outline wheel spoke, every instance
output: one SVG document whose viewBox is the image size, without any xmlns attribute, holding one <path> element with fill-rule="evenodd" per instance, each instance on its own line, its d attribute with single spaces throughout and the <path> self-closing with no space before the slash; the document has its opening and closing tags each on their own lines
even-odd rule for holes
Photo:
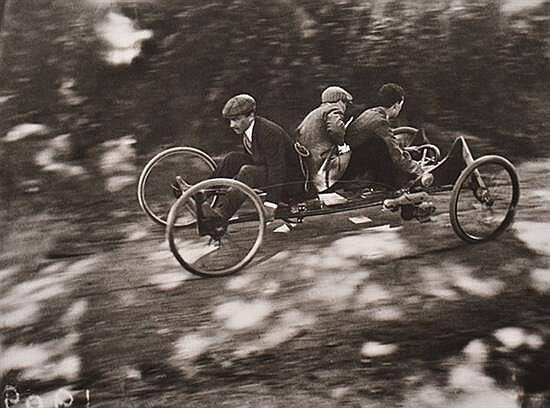
<svg viewBox="0 0 550 408">
<path fill-rule="evenodd" d="M 138 188 L 138 198 L 141 207 L 155 222 L 166 225 L 165 218 L 176 199 L 172 185 L 175 181 L 177 176 L 181 177 L 185 182 L 191 185 L 208 178 L 214 169 L 215 164 L 209 156 L 197 149 L 183 147 L 169 149 L 156 155 L 145 167 L 140 177 Z"/>
<path fill-rule="evenodd" d="M 212 179 L 200 183 L 194 186 L 179 199 L 171 210 L 168 220 L 167 236 L 173 254 L 184 268 L 200 276 L 220 276 L 236 272 L 250 261 L 261 245 L 265 228 L 263 222 L 262 202 L 252 190 L 242 183 L 231 179 Z M 248 220 L 238 219 L 234 220 L 219 234 L 212 232 L 211 235 L 200 236 L 198 228 L 173 228 L 178 221 L 188 201 L 199 193 L 205 198 L 207 191 L 217 191 L 217 201 L 223 202 L 229 188 L 241 193 L 245 199 L 243 206 L 247 212 L 255 211 L 256 216 Z M 204 224 L 199 224 L 204 233 Z M 207 203 L 212 204 L 212 200 L 210 197 Z M 211 242 L 213 237 L 218 242 Z M 240 215 L 240 210 L 236 215 Z"/>
<path fill-rule="evenodd" d="M 515 171 L 512 165 L 504 159 L 497 156 L 487 156 L 478 160 L 468 167 L 459 178 L 453 192 L 451 203 L 451 219 L 454 229 L 461 238 L 470 242 L 477 242 L 492 239 L 506 228 L 512 220 L 519 195 L 519 185 Z"/>
</svg>

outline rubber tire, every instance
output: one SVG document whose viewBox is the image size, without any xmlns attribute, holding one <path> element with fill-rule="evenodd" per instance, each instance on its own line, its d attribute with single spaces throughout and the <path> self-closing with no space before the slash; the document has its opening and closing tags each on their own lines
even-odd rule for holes
<svg viewBox="0 0 550 408">
<path fill-rule="evenodd" d="M 238 180 L 222 178 L 216 178 L 203 181 L 198 183 L 185 192 L 174 204 L 170 210 L 167 221 L 166 238 L 169 243 L 170 250 L 183 268 L 196 275 L 202 277 L 218 277 L 231 275 L 239 271 L 247 265 L 253 258 L 262 244 L 265 233 L 265 217 L 263 207 L 263 202 L 252 188 Z M 174 223 L 179 210 L 193 195 L 202 190 L 214 187 L 225 186 L 237 189 L 251 200 L 258 215 L 259 228 L 257 236 L 253 246 L 242 258 L 238 263 L 228 268 L 213 272 L 205 269 L 198 269 L 187 263 L 180 253 L 176 245 L 174 237 L 174 231 L 176 227 Z"/>
<path fill-rule="evenodd" d="M 512 163 L 503 157 L 496 155 L 487 155 L 477 159 L 464 169 L 458 178 L 453 188 L 450 201 L 450 211 L 449 211 L 452 228 L 459 238 L 468 243 L 479 243 L 492 240 L 499 236 L 513 221 L 520 194 L 519 177 Z M 490 234 L 482 237 L 469 234 L 463 229 L 458 218 L 457 210 L 458 204 L 459 194 L 464 183 L 468 182 L 468 177 L 479 167 L 488 163 L 501 164 L 508 173 L 512 183 L 512 199 L 505 217 L 500 225 Z"/>
<path fill-rule="evenodd" d="M 419 131 L 419 130 L 413 127 L 406 126 L 402 126 L 400 127 L 394 128 L 392 129 L 394 136 L 397 140 L 401 140 L 400 135 L 411 135 L 414 139 L 414 135 L 415 137 Z"/>
<path fill-rule="evenodd" d="M 216 163 L 208 154 L 199 149 L 190 147 L 175 147 L 164 150 L 156 155 L 146 164 L 139 177 L 137 191 L 138 203 L 143 212 L 157 224 L 166 226 L 167 222 L 155 214 L 151 209 L 147 202 L 145 195 L 145 186 L 152 169 L 162 160 L 168 157 L 182 153 L 194 155 L 204 160 L 206 164 L 211 170 L 213 172 L 216 168 Z"/>
</svg>

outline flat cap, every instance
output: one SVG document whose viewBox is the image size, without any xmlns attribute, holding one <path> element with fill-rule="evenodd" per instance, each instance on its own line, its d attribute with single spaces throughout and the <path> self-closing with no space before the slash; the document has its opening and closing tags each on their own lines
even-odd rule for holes
<svg viewBox="0 0 550 408">
<path fill-rule="evenodd" d="M 251 112 L 255 112 L 256 108 L 256 103 L 255 99 L 251 96 L 247 94 L 239 94 L 229 99 L 224 106 L 222 111 L 222 115 L 224 118 L 228 118 L 236 116 L 243 114 L 247 114 Z"/>
<path fill-rule="evenodd" d="M 321 103 L 332 102 L 337 102 L 341 100 L 345 102 L 351 102 L 353 99 L 352 95 L 349 92 L 342 88 L 337 86 L 330 86 L 323 91 L 321 95 Z"/>
</svg>

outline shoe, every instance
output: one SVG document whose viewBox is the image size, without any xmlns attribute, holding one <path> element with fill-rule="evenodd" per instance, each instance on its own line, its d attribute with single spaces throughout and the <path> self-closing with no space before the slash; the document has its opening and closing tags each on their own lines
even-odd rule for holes
<svg viewBox="0 0 550 408">
<path fill-rule="evenodd" d="M 215 240 L 219 240 L 224 235 L 227 228 L 227 221 L 217 210 L 211 207 L 207 202 L 203 202 L 200 206 L 197 207 L 197 222 L 198 232 L 200 236 L 210 235 Z"/>
<path fill-rule="evenodd" d="M 174 183 L 170 186 L 175 197 L 176 198 L 178 198 L 186 191 L 192 186 L 184 180 L 181 176 L 176 176 L 176 179 Z"/>
<path fill-rule="evenodd" d="M 174 183 L 170 185 L 172 192 L 175 198 L 178 199 L 182 194 L 182 192 L 179 187 L 176 183 Z"/>
</svg>

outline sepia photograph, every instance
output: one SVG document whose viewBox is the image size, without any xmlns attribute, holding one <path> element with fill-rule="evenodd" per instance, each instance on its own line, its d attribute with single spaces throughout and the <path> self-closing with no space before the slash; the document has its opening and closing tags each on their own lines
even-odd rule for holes
<svg viewBox="0 0 550 408">
<path fill-rule="evenodd" d="M 0 408 L 288 408 L 550 408 L 550 0 L 0 0 Z"/>
</svg>

